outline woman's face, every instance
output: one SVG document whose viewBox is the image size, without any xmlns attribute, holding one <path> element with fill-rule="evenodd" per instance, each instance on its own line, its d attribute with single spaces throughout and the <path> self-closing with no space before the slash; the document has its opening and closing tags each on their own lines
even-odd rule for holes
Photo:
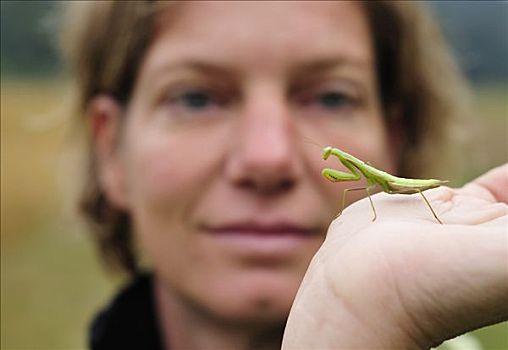
<svg viewBox="0 0 508 350">
<path fill-rule="evenodd" d="M 320 146 L 333 145 L 389 171 L 393 169 L 377 88 L 371 40 L 365 15 L 357 2 L 206 2 L 178 4 L 168 10 L 172 13 L 161 17 L 160 27 L 142 63 L 131 101 L 122 113 L 121 140 L 116 155 L 104 163 L 114 175 L 106 185 L 112 201 L 130 212 L 136 234 L 163 285 L 182 300 L 224 319 L 280 321 L 286 317 L 308 263 L 324 239 L 328 225 L 338 211 L 342 190 L 359 184 L 331 184 L 319 174 L 324 166 L 341 167 L 334 159 L 322 161 Z M 365 220 L 370 220 L 372 213 L 365 213 Z"/>
</svg>

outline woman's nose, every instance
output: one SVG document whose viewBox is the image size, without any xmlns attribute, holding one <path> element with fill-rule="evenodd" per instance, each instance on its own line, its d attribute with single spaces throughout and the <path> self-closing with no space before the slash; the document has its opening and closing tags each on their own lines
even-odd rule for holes
<svg viewBox="0 0 508 350">
<path fill-rule="evenodd" d="M 240 118 L 241 120 L 234 136 L 234 146 L 232 147 L 227 167 L 227 172 L 230 180 L 237 186 L 263 194 L 274 194 L 288 191 L 295 185 L 298 175 L 298 157 L 295 153 L 294 148 L 296 128 L 288 105 L 283 96 L 277 97 L 277 94 L 260 93 L 257 98 L 253 98 L 247 101 L 243 108 Z"/>
</svg>

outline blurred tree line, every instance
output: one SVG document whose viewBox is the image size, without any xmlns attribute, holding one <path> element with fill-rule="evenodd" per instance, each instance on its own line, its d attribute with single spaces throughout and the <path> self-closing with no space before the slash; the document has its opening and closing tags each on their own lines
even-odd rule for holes
<svg viewBox="0 0 508 350">
<path fill-rule="evenodd" d="M 470 79 L 476 82 L 497 82 L 506 83 L 508 75 L 508 1 L 426 1 L 436 13 L 444 28 L 445 34 L 454 48 L 457 59 Z M 58 1 L 7 1 L 1 0 L 1 76 L 17 76 L 46 77 L 61 72 L 62 64 L 57 48 L 58 8 L 62 3 Z"/>
<path fill-rule="evenodd" d="M 7 76 L 44 77 L 53 75 L 61 70 L 62 63 L 58 54 L 57 25 L 57 20 L 55 12 L 58 2 L 50 1 L 8 1 L 0 0 L 0 25 L 1 50 L 0 54 L 1 72 L 3 78 Z"/>
</svg>

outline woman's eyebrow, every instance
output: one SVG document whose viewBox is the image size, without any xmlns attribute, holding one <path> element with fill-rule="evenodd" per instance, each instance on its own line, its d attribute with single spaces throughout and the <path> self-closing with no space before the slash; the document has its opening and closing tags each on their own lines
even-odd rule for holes
<svg viewBox="0 0 508 350">
<path fill-rule="evenodd" d="M 322 73 L 336 69 L 350 67 L 355 69 L 360 70 L 367 68 L 370 64 L 366 61 L 361 59 L 357 59 L 341 56 L 343 57 L 335 57 L 325 58 L 307 62 L 301 63 L 297 65 L 292 68 L 291 72 L 293 76 L 298 76 L 307 74 L 312 73 Z"/>
<path fill-rule="evenodd" d="M 189 73 L 220 77 L 222 79 L 233 78 L 237 78 L 242 75 L 238 69 L 230 65 L 222 64 L 206 60 L 192 59 L 182 59 L 174 62 L 165 62 L 153 67 L 147 77 L 147 81 L 154 81 L 169 74 L 178 73 Z M 335 56 L 312 60 L 305 61 L 292 65 L 289 69 L 290 76 L 297 78 L 315 74 L 322 74 L 337 69 L 347 69 L 351 68 L 356 71 L 363 71 L 369 66 L 369 62 L 365 60 L 341 56 Z"/>
<path fill-rule="evenodd" d="M 195 60 L 181 60 L 183 61 L 173 62 L 161 65 L 152 70 L 150 75 L 150 79 L 154 79 L 161 75 L 178 71 L 186 71 L 204 74 L 206 75 L 225 76 L 232 76 L 236 74 L 236 72 L 234 69 L 218 64 L 203 61 Z"/>
</svg>

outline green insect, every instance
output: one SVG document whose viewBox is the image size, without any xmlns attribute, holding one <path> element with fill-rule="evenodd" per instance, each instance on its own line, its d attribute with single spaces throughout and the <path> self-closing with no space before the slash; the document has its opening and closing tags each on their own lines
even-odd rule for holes
<svg viewBox="0 0 508 350">
<path fill-rule="evenodd" d="M 322 175 L 329 180 L 333 182 L 350 181 L 358 181 L 361 177 L 360 173 L 367 179 L 368 187 L 350 188 L 344 190 L 342 200 L 342 207 L 337 217 L 341 215 L 345 205 L 347 191 L 366 190 L 374 215 L 373 222 L 377 217 L 376 211 L 372 201 L 370 191 L 378 184 L 384 192 L 391 194 L 409 194 L 420 193 L 436 220 L 441 224 L 443 223 L 438 217 L 427 199 L 424 195 L 422 191 L 438 187 L 447 182 L 435 179 L 412 179 L 397 177 L 378 169 L 339 149 L 328 146 L 323 149 L 322 156 L 324 160 L 328 159 L 330 155 L 336 156 L 344 166 L 349 169 L 352 173 L 343 172 L 335 169 L 325 168 L 322 171 Z"/>
</svg>

